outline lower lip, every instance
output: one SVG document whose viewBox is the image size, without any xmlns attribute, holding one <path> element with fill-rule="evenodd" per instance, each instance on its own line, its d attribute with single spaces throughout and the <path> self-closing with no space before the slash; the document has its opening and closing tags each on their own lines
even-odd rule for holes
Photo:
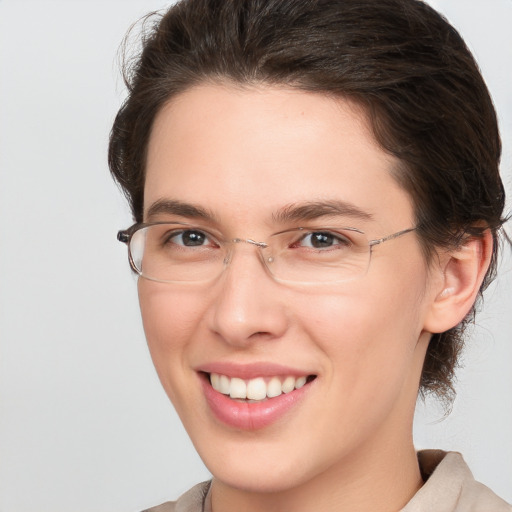
<svg viewBox="0 0 512 512">
<path fill-rule="evenodd" d="M 293 408 L 297 406 L 307 393 L 312 383 L 308 383 L 302 387 L 289 393 L 284 393 L 276 397 L 259 402 L 245 402 L 234 400 L 214 390 L 209 381 L 209 377 L 202 375 L 206 378 L 201 378 L 204 393 L 209 406 L 211 410 L 218 420 L 227 425 L 234 428 L 244 430 L 256 430 L 264 428 L 276 422 L 284 416 Z"/>
</svg>

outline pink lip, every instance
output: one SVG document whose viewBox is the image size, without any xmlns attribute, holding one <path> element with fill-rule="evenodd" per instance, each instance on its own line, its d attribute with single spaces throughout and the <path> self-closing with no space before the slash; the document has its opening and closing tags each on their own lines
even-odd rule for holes
<svg viewBox="0 0 512 512">
<path fill-rule="evenodd" d="M 232 377 L 237 377 L 243 379 L 251 379 L 259 377 L 286 376 L 292 376 L 297 377 L 311 375 L 308 371 L 296 369 L 273 363 L 266 363 L 236 364 L 228 362 L 216 362 L 202 365 L 195 370 L 207 373 L 215 373 Z"/>
<path fill-rule="evenodd" d="M 214 390 L 209 381 L 208 375 L 202 373 L 200 378 L 206 400 L 214 416 L 223 423 L 233 428 L 244 430 L 256 430 L 264 428 L 276 422 L 300 404 L 302 400 L 306 395 L 314 381 L 308 383 L 301 388 L 285 394 L 259 402 L 250 402 L 234 400 L 227 396 Z M 216 364 L 213 373 L 220 373 L 224 375 L 236 376 L 247 379 L 257 376 L 284 375 L 304 375 L 304 373 L 290 372 L 290 369 L 279 368 L 273 365 L 273 373 L 268 373 L 257 369 L 258 365 L 251 365 L 242 369 L 237 365 L 236 369 L 232 366 L 230 371 L 225 367 L 221 368 Z"/>
</svg>

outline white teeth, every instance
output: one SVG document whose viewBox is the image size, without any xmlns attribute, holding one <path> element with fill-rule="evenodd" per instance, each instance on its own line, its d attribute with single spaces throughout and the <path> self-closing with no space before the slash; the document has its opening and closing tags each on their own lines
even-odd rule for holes
<svg viewBox="0 0 512 512">
<path fill-rule="evenodd" d="M 213 372 L 210 376 L 210 378 L 211 384 L 214 389 L 219 390 L 220 388 L 220 378 L 219 374 L 213 374 Z"/>
<path fill-rule="evenodd" d="M 297 380 L 293 377 L 289 376 L 284 381 L 282 385 L 282 389 L 283 393 L 288 393 L 295 389 L 295 380 Z"/>
<path fill-rule="evenodd" d="M 307 379 L 305 378 L 307 377 L 301 377 L 297 379 L 295 383 L 295 389 L 299 389 L 305 385 Z"/>
<path fill-rule="evenodd" d="M 261 400 L 267 397 L 267 388 L 265 382 L 263 378 L 255 378 L 257 379 L 252 379 L 248 381 L 247 388 L 247 398 L 253 400 Z"/>
<path fill-rule="evenodd" d="M 277 377 L 273 377 L 269 382 L 267 386 L 267 391 L 266 393 L 267 397 L 271 398 L 276 397 L 282 394 L 282 387 L 281 382 Z"/>
<path fill-rule="evenodd" d="M 229 392 L 230 397 L 232 398 L 247 399 L 247 386 L 245 382 L 241 379 L 237 378 L 232 378 L 231 380 Z"/>
<path fill-rule="evenodd" d="M 217 388 L 216 389 L 212 382 L 213 388 L 223 394 L 229 395 L 230 393 L 230 379 L 224 375 L 220 375 L 219 382 L 219 387 Z"/>
<path fill-rule="evenodd" d="M 284 393 L 289 393 L 295 389 L 299 389 L 305 385 L 307 380 L 307 376 L 296 377 L 288 376 L 282 380 L 277 376 L 267 379 L 260 377 L 253 379 L 245 380 L 238 378 L 230 378 L 224 375 L 213 373 L 210 376 L 210 381 L 213 388 L 217 391 L 234 399 L 265 400 L 263 399 L 276 397 Z"/>
</svg>

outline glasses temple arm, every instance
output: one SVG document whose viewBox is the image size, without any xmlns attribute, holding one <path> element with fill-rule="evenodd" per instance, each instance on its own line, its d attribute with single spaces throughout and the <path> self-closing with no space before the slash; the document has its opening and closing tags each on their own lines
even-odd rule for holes
<svg viewBox="0 0 512 512">
<path fill-rule="evenodd" d="M 383 242 L 397 238 L 405 234 L 416 230 L 416 227 L 412 228 L 409 228 L 390 235 L 382 238 L 369 241 L 370 248 L 371 247 L 383 243 Z"/>
</svg>

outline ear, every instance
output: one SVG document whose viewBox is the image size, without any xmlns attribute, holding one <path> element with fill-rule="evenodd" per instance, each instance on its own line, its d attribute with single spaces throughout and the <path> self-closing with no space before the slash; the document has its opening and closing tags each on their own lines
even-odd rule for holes
<svg viewBox="0 0 512 512">
<path fill-rule="evenodd" d="M 455 249 L 439 255 L 439 263 L 436 263 L 437 269 L 433 269 L 433 298 L 425 319 L 424 330 L 433 333 L 439 333 L 444 332 L 456 326 L 464 319 L 471 309 L 476 299 L 491 260 L 493 247 L 493 240 L 491 232 L 488 228 L 480 238 L 470 238 L 460 246 Z"/>
</svg>

